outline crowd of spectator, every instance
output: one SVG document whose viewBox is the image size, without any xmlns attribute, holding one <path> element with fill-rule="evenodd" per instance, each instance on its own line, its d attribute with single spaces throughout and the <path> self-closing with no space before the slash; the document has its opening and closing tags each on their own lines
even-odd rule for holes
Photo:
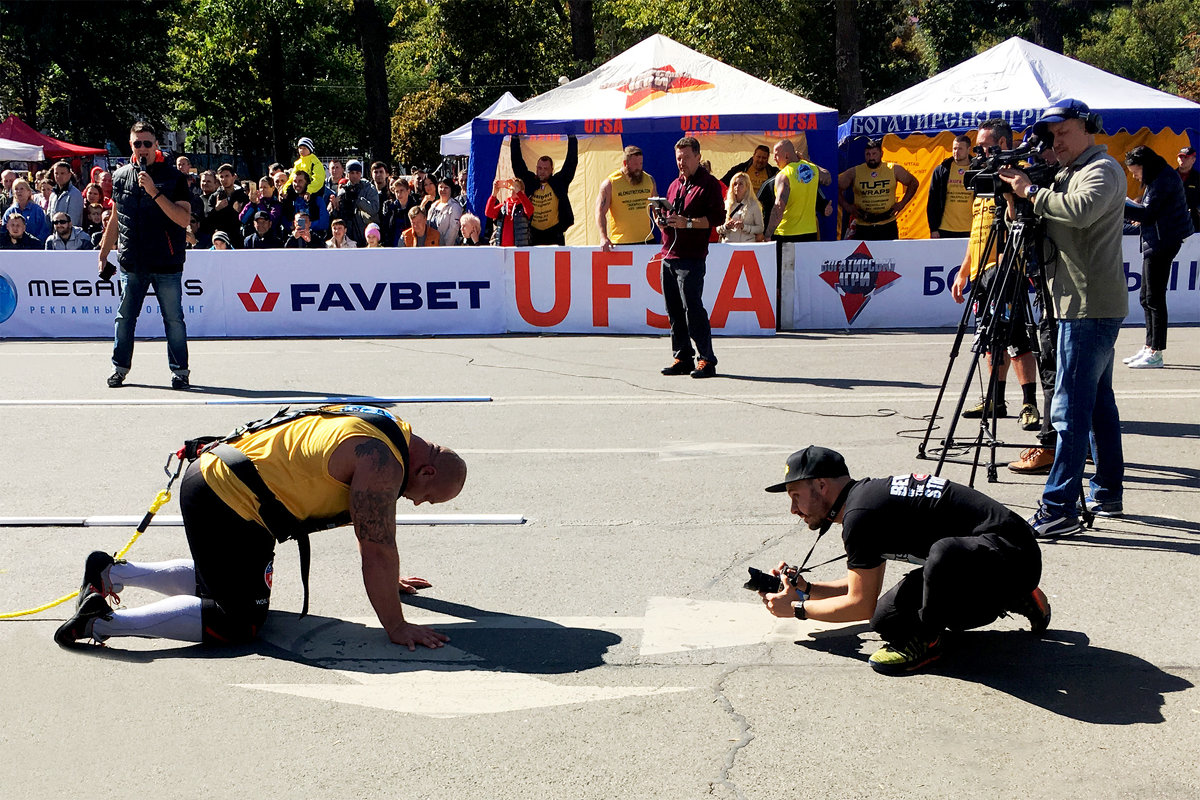
<svg viewBox="0 0 1200 800">
<path fill-rule="evenodd" d="M 520 137 L 513 136 L 510 151 L 513 179 L 497 179 L 483 209 L 472 209 L 466 194 L 466 174 L 435 176 L 415 166 L 410 173 L 394 174 L 391 166 L 376 160 L 366 169 L 362 160 L 318 159 L 310 138 L 299 138 L 292 168 L 274 162 L 257 181 L 243 179 L 229 162 L 211 170 L 197 170 L 186 155 L 174 161 L 188 183 L 192 215 L 186 238 L 188 249 L 353 248 L 563 244 L 565 231 L 576 221 L 567 193 L 578 163 L 578 143 L 570 136 L 567 159 L 556 173 L 553 161 L 542 155 L 530 171 L 522 155 Z M 829 214 L 835 204 L 825 193 L 829 174 L 785 148 L 775 154 L 761 144 L 747 160 L 735 165 L 719 181 L 726 203 L 726 218 L 710 232 L 711 240 L 735 243 L 817 238 L 814 212 Z M 0 207 L 3 211 L 0 249 L 78 250 L 96 248 L 112 211 L 112 173 L 98 166 L 83 181 L 64 160 L 23 177 L 11 170 L 0 172 Z M 896 217 L 915 193 L 916 179 L 897 166 L 882 162 L 879 142 L 868 143 L 866 163 L 842 172 L 836 197 L 846 215 L 843 234 L 850 238 L 896 237 Z M 644 203 L 656 191 L 653 177 L 643 173 L 641 149 L 627 146 L 618 169 L 601 184 L 595 215 L 605 250 L 619 244 L 649 242 L 657 238 Z M 931 178 L 927 212 L 933 238 L 965 235 L 971 199 L 962 182 L 970 157 L 968 137 L 959 136 L 951 157 L 942 162 Z M 1200 223 L 1200 173 L 1193 169 L 1194 151 L 1186 147 L 1177 160 L 1194 226 Z M 785 186 L 776 177 L 789 168 L 797 172 Z M 777 190 L 788 196 L 790 185 L 804 197 L 776 198 Z M 859 191 L 860 184 L 873 186 L 873 197 Z M 803 214 L 799 227 L 787 221 Z M 807 178 L 819 174 L 821 186 Z"/>
</svg>

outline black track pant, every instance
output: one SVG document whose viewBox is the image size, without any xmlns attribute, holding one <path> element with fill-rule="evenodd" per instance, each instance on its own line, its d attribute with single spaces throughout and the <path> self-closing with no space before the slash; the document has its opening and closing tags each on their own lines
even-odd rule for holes
<svg viewBox="0 0 1200 800">
<path fill-rule="evenodd" d="M 204 481 L 197 461 L 190 464 L 181 482 L 180 501 L 187 539 L 195 565 L 198 595 L 202 600 L 202 618 L 204 642 L 245 643 L 254 639 L 266 620 L 272 586 L 275 540 L 267 530 L 257 523 L 243 519 L 225 504 Z"/>
<path fill-rule="evenodd" d="M 989 624 L 1033 590 L 1040 582 L 1041 556 L 1031 530 L 1019 531 L 1014 524 L 1012 535 L 986 534 L 978 536 L 944 538 L 934 544 L 924 566 L 909 573 L 880 598 L 870 625 L 886 642 L 903 643 L 915 638 L 932 641 L 944 630 L 965 630 Z"/>
</svg>

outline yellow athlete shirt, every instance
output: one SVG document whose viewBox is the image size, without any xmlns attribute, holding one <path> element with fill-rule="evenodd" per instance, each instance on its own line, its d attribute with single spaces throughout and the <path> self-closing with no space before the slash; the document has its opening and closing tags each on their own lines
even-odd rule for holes
<svg viewBox="0 0 1200 800">
<path fill-rule="evenodd" d="M 879 214 L 889 211 L 895 204 L 896 178 L 892 164 L 884 163 L 873 170 L 864 163 L 856 166 L 853 181 L 853 191 L 854 205 L 867 213 Z M 860 219 L 856 222 L 858 226 L 870 226 L 891 223 L 895 218 L 895 214 L 890 214 L 886 219 L 868 222 Z"/>
<path fill-rule="evenodd" d="M 976 198 L 973 203 L 972 210 L 972 217 L 967 252 L 970 271 L 969 276 L 971 280 L 975 279 L 979 272 L 979 265 L 993 219 L 991 198 Z M 988 263 L 984 267 L 984 272 L 996 265 L 998 243 L 993 246 Z"/>
<path fill-rule="evenodd" d="M 559 199 L 548 183 L 539 186 L 529 197 L 534 209 L 530 222 L 532 227 L 539 230 L 547 230 L 559 224 Z"/>
<path fill-rule="evenodd" d="M 608 212 L 608 227 L 609 239 L 615 244 L 644 244 L 652 232 L 651 220 L 647 211 L 648 198 L 655 195 L 655 181 L 648 173 L 644 173 L 641 183 L 634 185 L 622 171 L 619 170 L 608 176 L 611 182 L 611 201 Z"/>
<path fill-rule="evenodd" d="M 944 230 L 954 232 L 970 231 L 972 227 L 973 211 L 973 193 L 963 185 L 963 178 L 968 166 L 960 166 L 951 161 L 949 171 L 944 210 L 940 227 Z"/>
<path fill-rule="evenodd" d="M 791 162 L 781 170 L 789 181 L 789 192 L 787 204 L 780 222 L 776 228 L 775 235 L 794 236 L 817 233 L 817 224 L 815 206 L 819 182 L 819 173 L 816 165 L 804 160 Z"/>
<path fill-rule="evenodd" d="M 750 180 L 752 192 L 757 196 L 762 184 L 771 178 L 767 166 L 760 170 L 756 170 L 752 163 L 745 171 Z"/>
<path fill-rule="evenodd" d="M 381 430 L 358 417 L 310 415 L 291 422 L 246 435 L 229 444 L 249 457 L 265 483 L 289 511 L 299 520 L 333 517 L 349 510 L 349 486 L 334 479 L 328 472 L 328 462 L 336 448 L 352 436 L 363 436 L 383 441 L 399 462 L 407 467 L 400 454 Z M 205 453 L 200 460 L 200 470 L 205 481 L 218 497 L 241 517 L 266 526 L 259 513 L 259 503 L 254 493 L 235 477 L 226 465 L 213 453 Z M 411 442 L 411 427 L 404 421 L 395 419 L 406 440 Z"/>
</svg>

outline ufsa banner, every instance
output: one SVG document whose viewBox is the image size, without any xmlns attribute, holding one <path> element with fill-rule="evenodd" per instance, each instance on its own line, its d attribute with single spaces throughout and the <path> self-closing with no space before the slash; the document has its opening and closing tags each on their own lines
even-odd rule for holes
<svg viewBox="0 0 1200 800">
<path fill-rule="evenodd" d="M 191 337 L 263 337 L 497 334 L 516 330 L 591 333 L 660 333 L 666 328 L 656 248 L 642 247 L 609 253 L 583 248 L 517 250 L 485 247 L 402 250 L 202 251 L 189 254 L 184 273 L 184 310 Z M 110 338 L 119 297 L 118 281 L 97 279 L 95 252 L 50 253 L 25 252 L 0 255 L 0 338 Z M 715 333 L 727 335 L 773 334 L 776 281 L 772 246 L 712 246 L 705 294 Z M 150 294 L 140 311 L 138 335 L 161 338 L 163 331 L 157 300 Z"/>
</svg>

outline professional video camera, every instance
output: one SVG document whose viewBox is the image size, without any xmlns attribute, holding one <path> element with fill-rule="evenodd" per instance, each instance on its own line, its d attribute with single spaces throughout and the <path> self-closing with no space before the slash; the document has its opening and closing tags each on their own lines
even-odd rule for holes
<svg viewBox="0 0 1200 800">
<path fill-rule="evenodd" d="M 1032 183 L 1041 185 L 1050 184 L 1058 168 L 1047 164 L 1039 157 L 1052 143 L 1052 139 L 1042 139 L 1031 133 L 1021 145 L 1011 150 L 1002 150 L 997 146 L 987 150 L 977 145 L 973 150 L 975 155 L 963 177 L 964 186 L 973 191 L 976 197 L 999 197 L 1011 191 L 1011 187 L 996 175 L 1000 169 L 1011 167 L 1025 171 Z"/>
<path fill-rule="evenodd" d="M 783 584 L 781 578 L 771 573 L 764 572 L 752 567 L 748 567 L 749 577 L 743 587 L 756 592 L 777 593 L 783 590 Z M 786 577 L 792 586 L 796 586 L 800 577 L 800 567 L 784 565 L 780 572 Z"/>
</svg>

